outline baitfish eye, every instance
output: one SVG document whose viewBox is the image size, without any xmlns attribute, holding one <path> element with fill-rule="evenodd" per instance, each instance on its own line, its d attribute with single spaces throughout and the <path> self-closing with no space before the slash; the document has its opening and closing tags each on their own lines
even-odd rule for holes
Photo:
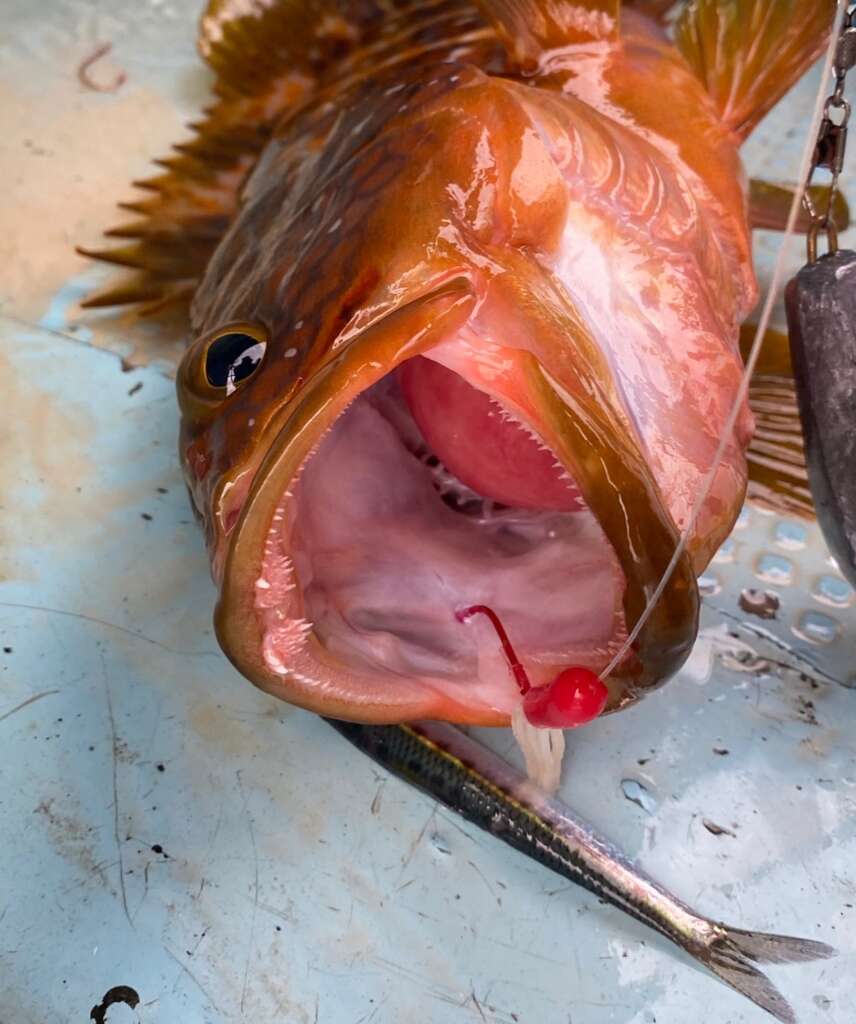
<svg viewBox="0 0 856 1024">
<path fill-rule="evenodd" d="M 204 370 L 206 379 L 212 387 L 225 389 L 227 396 L 233 393 L 241 384 L 252 376 L 260 366 L 265 353 L 266 342 L 253 334 L 239 330 L 231 330 L 216 337 L 210 342 L 205 354 Z"/>
</svg>

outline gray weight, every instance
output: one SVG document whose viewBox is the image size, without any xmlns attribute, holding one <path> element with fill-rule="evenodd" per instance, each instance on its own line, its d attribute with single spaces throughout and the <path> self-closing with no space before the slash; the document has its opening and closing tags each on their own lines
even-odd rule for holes
<svg viewBox="0 0 856 1024">
<path fill-rule="evenodd" d="M 856 586 L 856 252 L 841 249 L 805 266 L 790 282 L 785 293 L 792 363 L 804 436 L 809 481 L 821 529 L 843 575 Z"/>
</svg>

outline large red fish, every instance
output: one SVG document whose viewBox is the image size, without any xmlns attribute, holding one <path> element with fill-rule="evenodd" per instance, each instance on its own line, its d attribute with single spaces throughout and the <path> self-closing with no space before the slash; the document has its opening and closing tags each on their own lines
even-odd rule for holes
<svg viewBox="0 0 856 1024">
<path fill-rule="evenodd" d="M 536 686 L 571 665 L 602 670 L 637 621 L 672 554 L 715 453 L 742 375 L 738 329 L 756 302 L 746 184 L 739 153 L 744 138 L 822 50 L 832 18 L 833 0 L 696 0 L 683 6 L 669 36 L 661 23 L 670 2 L 602 0 L 255 0 L 212 0 L 202 20 L 200 49 L 217 74 L 217 102 L 135 209 L 144 219 L 113 233 L 135 239 L 127 248 L 96 254 L 139 269 L 136 278 L 95 302 L 192 300 L 193 341 L 180 367 L 181 452 L 194 505 L 204 523 L 220 597 L 215 623 L 224 651 L 248 678 L 274 695 L 327 715 L 371 723 L 430 718 L 506 725 L 520 697 L 487 621 L 462 626 L 455 614 L 472 605 L 488 605 L 501 620 Z M 731 529 L 744 496 L 752 415 L 744 408 L 680 564 L 630 653 L 608 680 L 610 710 L 624 705 L 676 672 L 697 630 L 697 575 Z M 778 221 L 779 193 L 758 189 L 755 211 L 767 226 Z"/>
</svg>

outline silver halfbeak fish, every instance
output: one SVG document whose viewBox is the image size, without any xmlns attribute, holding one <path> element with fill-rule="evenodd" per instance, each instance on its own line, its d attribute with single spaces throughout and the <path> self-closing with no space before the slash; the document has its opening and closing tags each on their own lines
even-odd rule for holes
<svg viewBox="0 0 856 1024">
<path fill-rule="evenodd" d="M 837 954 L 831 946 L 813 940 L 742 930 L 704 917 L 663 888 L 557 800 L 542 793 L 524 775 L 454 727 L 441 723 L 395 726 L 369 726 L 326 719 L 330 725 L 375 762 L 516 849 L 660 932 L 729 985 L 784 1024 L 796 1024 L 797 1019 L 787 1001 L 755 964 L 780 964 L 828 958 Z"/>
</svg>

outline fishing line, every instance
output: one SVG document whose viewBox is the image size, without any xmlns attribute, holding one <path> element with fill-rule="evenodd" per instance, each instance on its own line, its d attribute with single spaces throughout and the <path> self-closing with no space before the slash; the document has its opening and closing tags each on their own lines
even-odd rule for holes
<svg viewBox="0 0 856 1024">
<path fill-rule="evenodd" d="M 837 0 L 837 7 L 808 135 L 801 159 L 797 188 L 792 201 L 784 235 L 779 247 L 773 274 L 763 307 L 756 334 L 747 359 L 744 372 L 712 462 L 686 525 L 668 565 L 635 625 L 618 651 L 601 675 L 602 680 L 607 678 L 627 654 L 653 612 L 688 544 L 732 437 L 734 426 L 741 411 L 786 268 L 787 247 L 794 233 L 821 120 L 833 62 L 845 13 L 850 0 Z"/>
</svg>

